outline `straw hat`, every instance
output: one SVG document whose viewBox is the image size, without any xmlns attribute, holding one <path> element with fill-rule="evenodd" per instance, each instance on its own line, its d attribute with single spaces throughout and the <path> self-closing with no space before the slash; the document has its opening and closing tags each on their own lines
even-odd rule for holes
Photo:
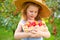
<svg viewBox="0 0 60 40">
<path fill-rule="evenodd" d="M 21 12 L 21 8 L 24 3 L 28 2 L 32 2 L 37 4 L 41 6 L 42 8 L 41 13 L 40 11 L 40 16 L 43 18 L 49 17 L 51 15 L 51 11 L 47 6 L 45 2 L 45 0 L 15 0 L 14 3 L 18 10 L 19 9 Z"/>
</svg>

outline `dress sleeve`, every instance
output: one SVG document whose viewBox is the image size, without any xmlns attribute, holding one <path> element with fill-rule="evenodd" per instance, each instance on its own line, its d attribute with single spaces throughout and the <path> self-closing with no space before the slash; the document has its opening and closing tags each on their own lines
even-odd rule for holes
<svg viewBox="0 0 60 40">
<path fill-rule="evenodd" d="M 17 29 L 20 29 L 17 31 L 21 30 L 22 32 L 23 28 L 22 30 L 22 25 L 24 25 L 25 21 L 24 20 L 20 20 L 18 24 Z"/>
<path fill-rule="evenodd" d="M 18 25 L 21 24 L 19 25 L 24 25 L 25 23 L 26 22 L 22 19 L 20 20 Z"/>
</svg>

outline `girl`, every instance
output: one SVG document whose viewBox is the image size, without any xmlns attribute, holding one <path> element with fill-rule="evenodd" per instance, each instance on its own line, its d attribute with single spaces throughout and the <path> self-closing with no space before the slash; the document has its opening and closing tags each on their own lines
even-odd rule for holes
<svg viewBox="0 0 60 40">
<path fill-rule="evenodd" d="M 48 38 L 50 37 L 50 32 L 49 32 L 47 27 L 44 21 L 41 20 L 42 17 L 46 18 L 45 17 L 49 17 L 50 13 L 49 9 L 46 6 L 43 6 L 43 4 L 41 4 L 41 1 L 43 1 L 41 0 L 40 2 L 38 1 L 35 2 L 35 0 L 33 1 L 33 0 L 27 1 L 27 0 L 21 0 L 21 3 L 19 1 L 15 1 L 15 4 L 17 8 L 19 8 L 22 14 L 22 16 L 20 22 L 19 22 L 18 26 L 15 32 L 14 37 L 15 39 L 20 39 L 21 38 L 22 40 L 43 40 L 43 37 Z M 16 5 L 16 4 L 19 4 L 20 6 Z M 40 4 L 39 5 L 37 4 L 39 2 Z M 21 7 L 21 8 L 18 7 Z M 42 5 L 40 6 L 40 5 Z M 41 14 L 42 13 L 42 14 Z"/>
</svg>

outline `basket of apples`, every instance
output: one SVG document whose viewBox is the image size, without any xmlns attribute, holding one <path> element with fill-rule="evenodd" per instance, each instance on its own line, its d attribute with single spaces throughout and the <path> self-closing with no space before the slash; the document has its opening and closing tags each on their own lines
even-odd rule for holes
<svg viewBox="0 0 60 40">
<path fill-rule="evenodd" d="M 44 25 L 46 25 L 41 22 L 43 21 L 36 22 L 38 21 L 33 21 L 35 22 L 26 22 L 26 23 L 23 27 L 24 32 L 28 32 L 33 30 L 37 31 L 37 30 L 42 30 L 43 26 Z M 36 30 L 34 29 L 38 29 Z"/>
</svg>

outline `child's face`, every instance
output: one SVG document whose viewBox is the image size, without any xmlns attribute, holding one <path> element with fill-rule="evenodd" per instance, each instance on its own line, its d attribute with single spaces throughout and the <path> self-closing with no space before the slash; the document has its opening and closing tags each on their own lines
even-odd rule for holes
<svg viewBox="0 0 60 40">
<path fill-rule="evenodd" d="M 32 19 L 31 20 L 35 19 L 38 13 L 38 7 L 33 5 L 30 5 L 27 9 L 27 15 L 28 19 Z"/>
</svg>

